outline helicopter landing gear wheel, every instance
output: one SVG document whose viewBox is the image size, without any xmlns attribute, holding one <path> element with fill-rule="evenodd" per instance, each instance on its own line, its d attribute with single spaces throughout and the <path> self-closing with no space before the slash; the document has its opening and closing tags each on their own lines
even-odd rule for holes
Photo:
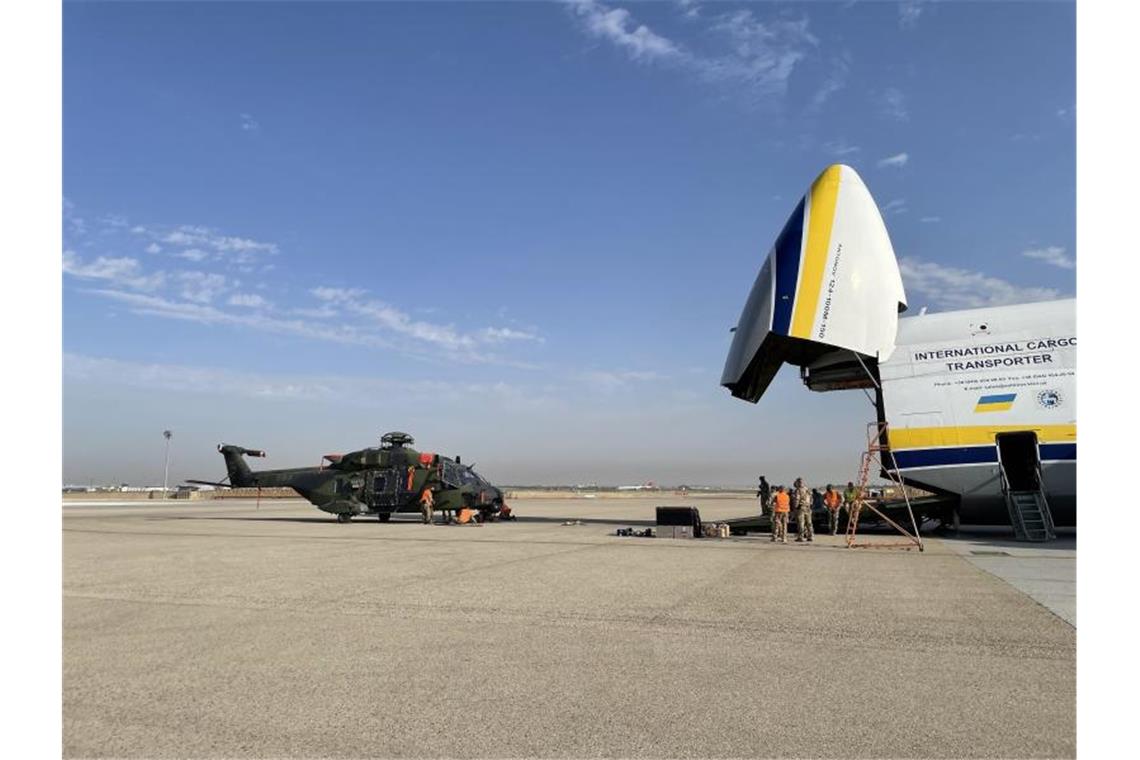
<svg viewBox="0 0 1140 760">
<path fill-rule="evenodd" d="M 338 523 L 347 523 L 352 520 L 352 515 L 349 513 L 340 513 L 336 515 Z"/>
<path fill-rule="evenodd" d="M 390 521 L 391 517 L 391 513 L 381 512 L 377 515 L 379 521 L 385 523 Z"/>
</svg>

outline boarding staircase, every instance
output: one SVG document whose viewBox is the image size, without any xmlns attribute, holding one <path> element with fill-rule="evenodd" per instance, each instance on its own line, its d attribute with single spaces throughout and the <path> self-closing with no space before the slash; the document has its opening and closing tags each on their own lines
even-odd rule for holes
<svg viewBox="0 0 1140 760">
<path fill-rule="evenodd" d="M 858 480 L 857 493 L 853 509 L 848 518 L 846 541 L 848 548 L 859 548 L 863 547 L 917 549 L 922 553 L 924 546 L 910 502 L 906 486 L 898 472 L 898 468 L 888 444 L 888 423 L 869 423 L 867 430 L 867 448 L 862 454 Z M 910 520 L 911 530 L 904 528 L 875 506 L 875 500 L 869 497 L 869 489 L 872 473 L 876 469 L 885 474 L 901 490 Z M 857 533 L 860 514 L 866 509 L 872 512 L 905 537 L 905 541 L 857 541 Z"/>
<path fill-rule="evenodd" d="M 1012 524 L 1019 540 L 1034 542 L 1044 542 L 1054 540 L 1056 536 L 1052 517 L 1044 491 L 1041 486 L 1043 482 L 1039 465 L 1036 472 L 1037 489 L 1028 490 L 1014 490 L 1011 486 L 1004 467 L 1001 467 L 1002 488 Z"/>
</svg>

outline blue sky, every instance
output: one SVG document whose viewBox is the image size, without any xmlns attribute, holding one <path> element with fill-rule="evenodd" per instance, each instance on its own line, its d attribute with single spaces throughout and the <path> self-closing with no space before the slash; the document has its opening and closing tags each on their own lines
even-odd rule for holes
<svg viewBox="0 0 1140 760">
<path fill-rule="evenodd" d="M 912 307 L 936 310 L 1068 296 L 1075 290 L 1075 21 L 1072 3 L 652 3 L 559 4 L 64 3 L 64 481 L 161 480 L 161 430 L 175 430 L 174 478 L 220 476 L 219 440 L 267 448 L 272 466 L 314 464 L 321 454 L 372 445 L 389 429 L 409 430 L 424 448 L 462 454 L 500 482 L 752 482 L 761 469 L 778 478 L 851 479 L 870 410 L 861 393 L 811 394 L 788 368 L 757 407 L 734 400 L 717 384 L 732 326 L 769 244 L 800 195 L 823 166 L 839 160 L 856 167 L 884 211 Z"/>
</svg>

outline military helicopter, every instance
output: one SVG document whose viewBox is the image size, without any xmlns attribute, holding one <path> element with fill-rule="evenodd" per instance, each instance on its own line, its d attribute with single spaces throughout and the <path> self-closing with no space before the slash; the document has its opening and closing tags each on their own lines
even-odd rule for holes
<svg viewBox="0 0 1140 760">
<path fill-rule="evenodd" d="M 227 444 L 217 446 L 226 463 L 229 483 L 195 480 L 186 482 L 220 487 L 247 488 L 289 487 L 323 511 L 336 516 L 338 522 L 349 522 L 354 516 L 375 514 L 381 522 L 388 522 L 394 512 L 420 512 L 420 496 L 426 488 L 433 489 L 434 509 L 458 511 L 463 508 L 475 510 L 477 520 L 493 519 L 504 507 L 503 492 L 462 462 L 458 456 L 454 459 L 413 449 L 414 439 L 405 432 L 391 432 L 382 436 L 380 448 L 367 448 L 342 455 L 326 455 L 319 467 L 251 471 L 243 457 L 265 457 L 265 452 Z"/>
</svg>

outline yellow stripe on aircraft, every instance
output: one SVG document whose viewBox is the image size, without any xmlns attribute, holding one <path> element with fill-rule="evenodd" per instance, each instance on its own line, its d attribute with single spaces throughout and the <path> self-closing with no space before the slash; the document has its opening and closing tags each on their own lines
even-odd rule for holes
<svg viewBox="0 0 1140 760">
<path fill-rule="evenodd" d="M 1076 424 L 1065 424 L 1063 425 L 989 425 L 950 427 L 888 428 L 889 441 L 891 448 L 900 450 L 943 446 L 976 445 L 994 444 L 996 434 L 1008 432 L 1036 432 L 1039 443 L 1072 443 L 1076 441 Z"/>
<path fill-rule="evenodd" d="M 800 279 L 790 333 L 793 337 L 810 338 L 820 297 L 824 273 L 829 253 L 829 247 L 841 176 L 841 166 L 832 164 L 813 183 L 810 193 L 808 228 Z"/>
<path fill-rule="evenodd" d="M 1013 401 L 1005 401 L 1007 402 L 978 403 L 974 410 L 977 413 L 1003 411 L 1007 411 L 1011 409 L 1013 405 Z"/>
</svg>

